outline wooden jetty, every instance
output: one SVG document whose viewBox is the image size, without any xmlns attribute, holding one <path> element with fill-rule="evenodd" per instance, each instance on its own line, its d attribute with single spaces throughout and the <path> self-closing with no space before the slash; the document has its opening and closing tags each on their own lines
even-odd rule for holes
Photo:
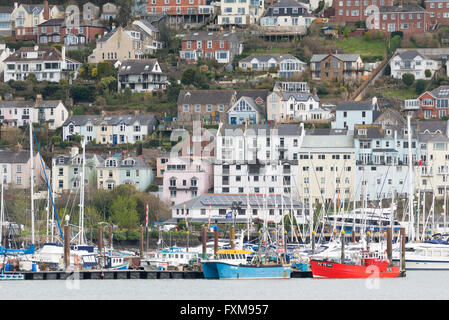
<svg viewBox="0 0 449 320">
<path fill-rule="evenodd" d="M 198 271 L 154 270 L 92 270 L 79 270 L 75 271 L 40 271 L 36 272 L 28 271 L 19 272 L 24 275 L 25 280 L 73 280 L 77 279 L 82 280 L 111 280 L 115 279 L 119 280 L 132 279 L 204 279 L 202 272 Z M 312 274 L 311 271 L 291 271 L 291 278 L 312 278 Z M 19 273 L 17 272 L 5 272 L 5 274 L 12 273 Z"/>
</svg>

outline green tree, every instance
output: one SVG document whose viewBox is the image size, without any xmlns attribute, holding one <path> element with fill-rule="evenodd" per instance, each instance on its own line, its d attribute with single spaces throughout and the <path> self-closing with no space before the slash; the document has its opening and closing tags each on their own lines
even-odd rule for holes
<svg viewBox="0 0 449 320">
<path fill-rule="evenodd" d="M 110 210 L 111 210 L 111 222 L 118 225 L 119 227 L 129 229 L 134 228 L 138 226 L 138 213 L 136 209 L 137 205 L 135 198 L 131 197 L 122 196 L 118 196 L 112 203 Z"/>
<path fill-rule="evenodd" d="M 414 83 L 415 79 L 414 75 L 410 73 L 406 73 L 402 75 L 402 79 L 403 83 L 407 86 L 411 86 Z"/>
<path fill-rule="evenodd" d="M 420 79 L 416 81 L 415 90 L 417 94 L 420 94 L 424 92 L 426 88 L 426 81 L 422 79 Z"/>
<path fill-rule="evenodd" d="M 194 83 L 195 81 L 196 73 L 197 73 L 195 69 L 191 68 L 188 68 L 184 70 L 181 76 L 181 83 L 185 85 L 190 85 Z"/>
<path fill-rule="evenodd" d="M 430 70 L 428 69 L 426 69 L 425 72 L 425 77 L 427 78 L 431 77 L 432 74 Z"/>
</svg>

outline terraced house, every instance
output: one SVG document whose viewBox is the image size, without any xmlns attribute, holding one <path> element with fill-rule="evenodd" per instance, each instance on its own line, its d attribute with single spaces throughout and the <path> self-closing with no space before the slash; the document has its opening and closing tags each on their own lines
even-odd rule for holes
<svg viewBox="0 0 449 320">
<path fill-rule="evenodd" d="M 313 80 L 331 81 L 333 79 L 337 79 L 338 81 L 347 80 L 353 80 L 353 81 L 361 79 L 364 69 L 364 64 L 359 54 L 314 54 L 310 61 L 310 70 Z"/>
<path fill-rule="evenodd" d="M 242 26 L 254 24 L 257 24 L 264 11 L 264 0 L 224 0 L 220 2 L 221 6 L 220 14 L 217 18 L 217 25 L 238 25 Z"/>
<path fill-rule="evenodd" d="M 437 23 L 441 25 L 449 25 L 449 1 L 445 0 L 425 0 L 424 2 L 426 10 L 430 12 L 430 16 L 432 23 Z"/>
<path fill-rule="evenodd" d="M 178 125 L 188 128 L 192 127 L 194 121 L 201 121 L 205 123 L 234 122 L 240 121 L 241 116 L 246 121 L 247 118 L 253 118 L 252 122 L 256 123 L 261 119 L 265 117 L 266 103 L 267 102 L 268 90 L 181 90 L 179 94 L 177 103 L 178 107 Z M 247 97 L 243 100 L 241 108 L 239 103 L 237 111 L 237 102 L 243 97 Z"/>
<path fill-rule="evenodd" d="M 23 150 L 19 147 L 18 149 L 12 151 L 6 150 L 0 150 L 0 164 L 1 174 L 3 178 L 3 182 L 9 187 L 20 189 L 29 189 L 31 182 L 31 171 L 30 150 Z M 37 186 L 44 184 L 44 171 L 40 163 L 40 157 L 38 153 L 35 153 L 33 158 L 34 166 L 34 185 Z"/>
<path fill-rule="evenodd" d="M 53 156 L 52 161 L 52 187 L 56 193 L 71 192 L 80 192 L 83 163 L 83 157 L 78 147 L 72 147 L 70 154 L 60 155 Z M 95 154 L 87 153 L 85 154 L 86 162 L 84 167 L 85 173 L 85 188 L 97 188 L 97 166 L 101 164 L 103 160 L 101 157 Z"/>
<path fill-rule="evenodd" d="M 49 129 L 54 130 L 62 126 L 64 122 L 68 117 L 69 115 L 68 111 L 61 100 L 42 100 L 40 99 L 36 101 L 0 101 L 0 121 L 2 125 L 19 127 L 25 125 L 31 121 L 33 123 L 48 123 Z"/>
<path fill-rule="evenodd" d="M 85 136 L 88 141 L 94 141 L 100 144 L 114 144 L 135 143 L 138 141 L 142 141 L 156 129 L 157 124 L 157 120 L 153 115 L 145 114 L 140 115 L 106 115 L 102 116 L 82 115 L 78 115 L 72 116 L 63 123 L 63 140 L 73 140 L 75 135 Z"/>
<path fill-rule="evenodd" d="M 144 161 L 141 157 L 137 157 L 129 155 L 124 151 L 124 152 L 106 157 L 104 161 L 97 167 L 98 175 L 97 181 L 98 181 L 97 187 L 100 189 L 113 190 L 117 185 L 127 184 L 132 185 L 139 191 L 145 191 L 148 186 L 153 182 L 154 178 L 152 167 Z"/>
</svg>

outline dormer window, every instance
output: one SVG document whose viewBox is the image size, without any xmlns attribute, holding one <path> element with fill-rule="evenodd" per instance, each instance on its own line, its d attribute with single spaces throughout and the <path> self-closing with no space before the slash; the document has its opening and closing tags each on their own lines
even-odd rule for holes
<svg viewBox="0 0 449 320">
<path fill-rule="evenodd" d="M 387 129 L 386 132 L 387 135 L 391 135 L 392 133 L 391 129 Z"/>
<path fill-rule="evenodd" d="M 365 129 L 359 129 L 358 131 L 358 135 L 366 135 L 367 134 L 367 130 Z"/>
</svg>

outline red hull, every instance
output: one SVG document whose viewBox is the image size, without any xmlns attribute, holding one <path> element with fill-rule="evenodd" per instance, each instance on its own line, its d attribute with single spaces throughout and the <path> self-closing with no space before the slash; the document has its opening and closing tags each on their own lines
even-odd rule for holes
<svg viewBox="0 0 449 320">
<path fill-rule="evenodd" d="M 365 265 L 358 265 L 344 264 L 319 260 L 311 260 L 311 269 L 314 278 L 394 278 L 399 276 L 400 272 L 400 267 L 389 267 L 384 263 Z"/>
</svg>

